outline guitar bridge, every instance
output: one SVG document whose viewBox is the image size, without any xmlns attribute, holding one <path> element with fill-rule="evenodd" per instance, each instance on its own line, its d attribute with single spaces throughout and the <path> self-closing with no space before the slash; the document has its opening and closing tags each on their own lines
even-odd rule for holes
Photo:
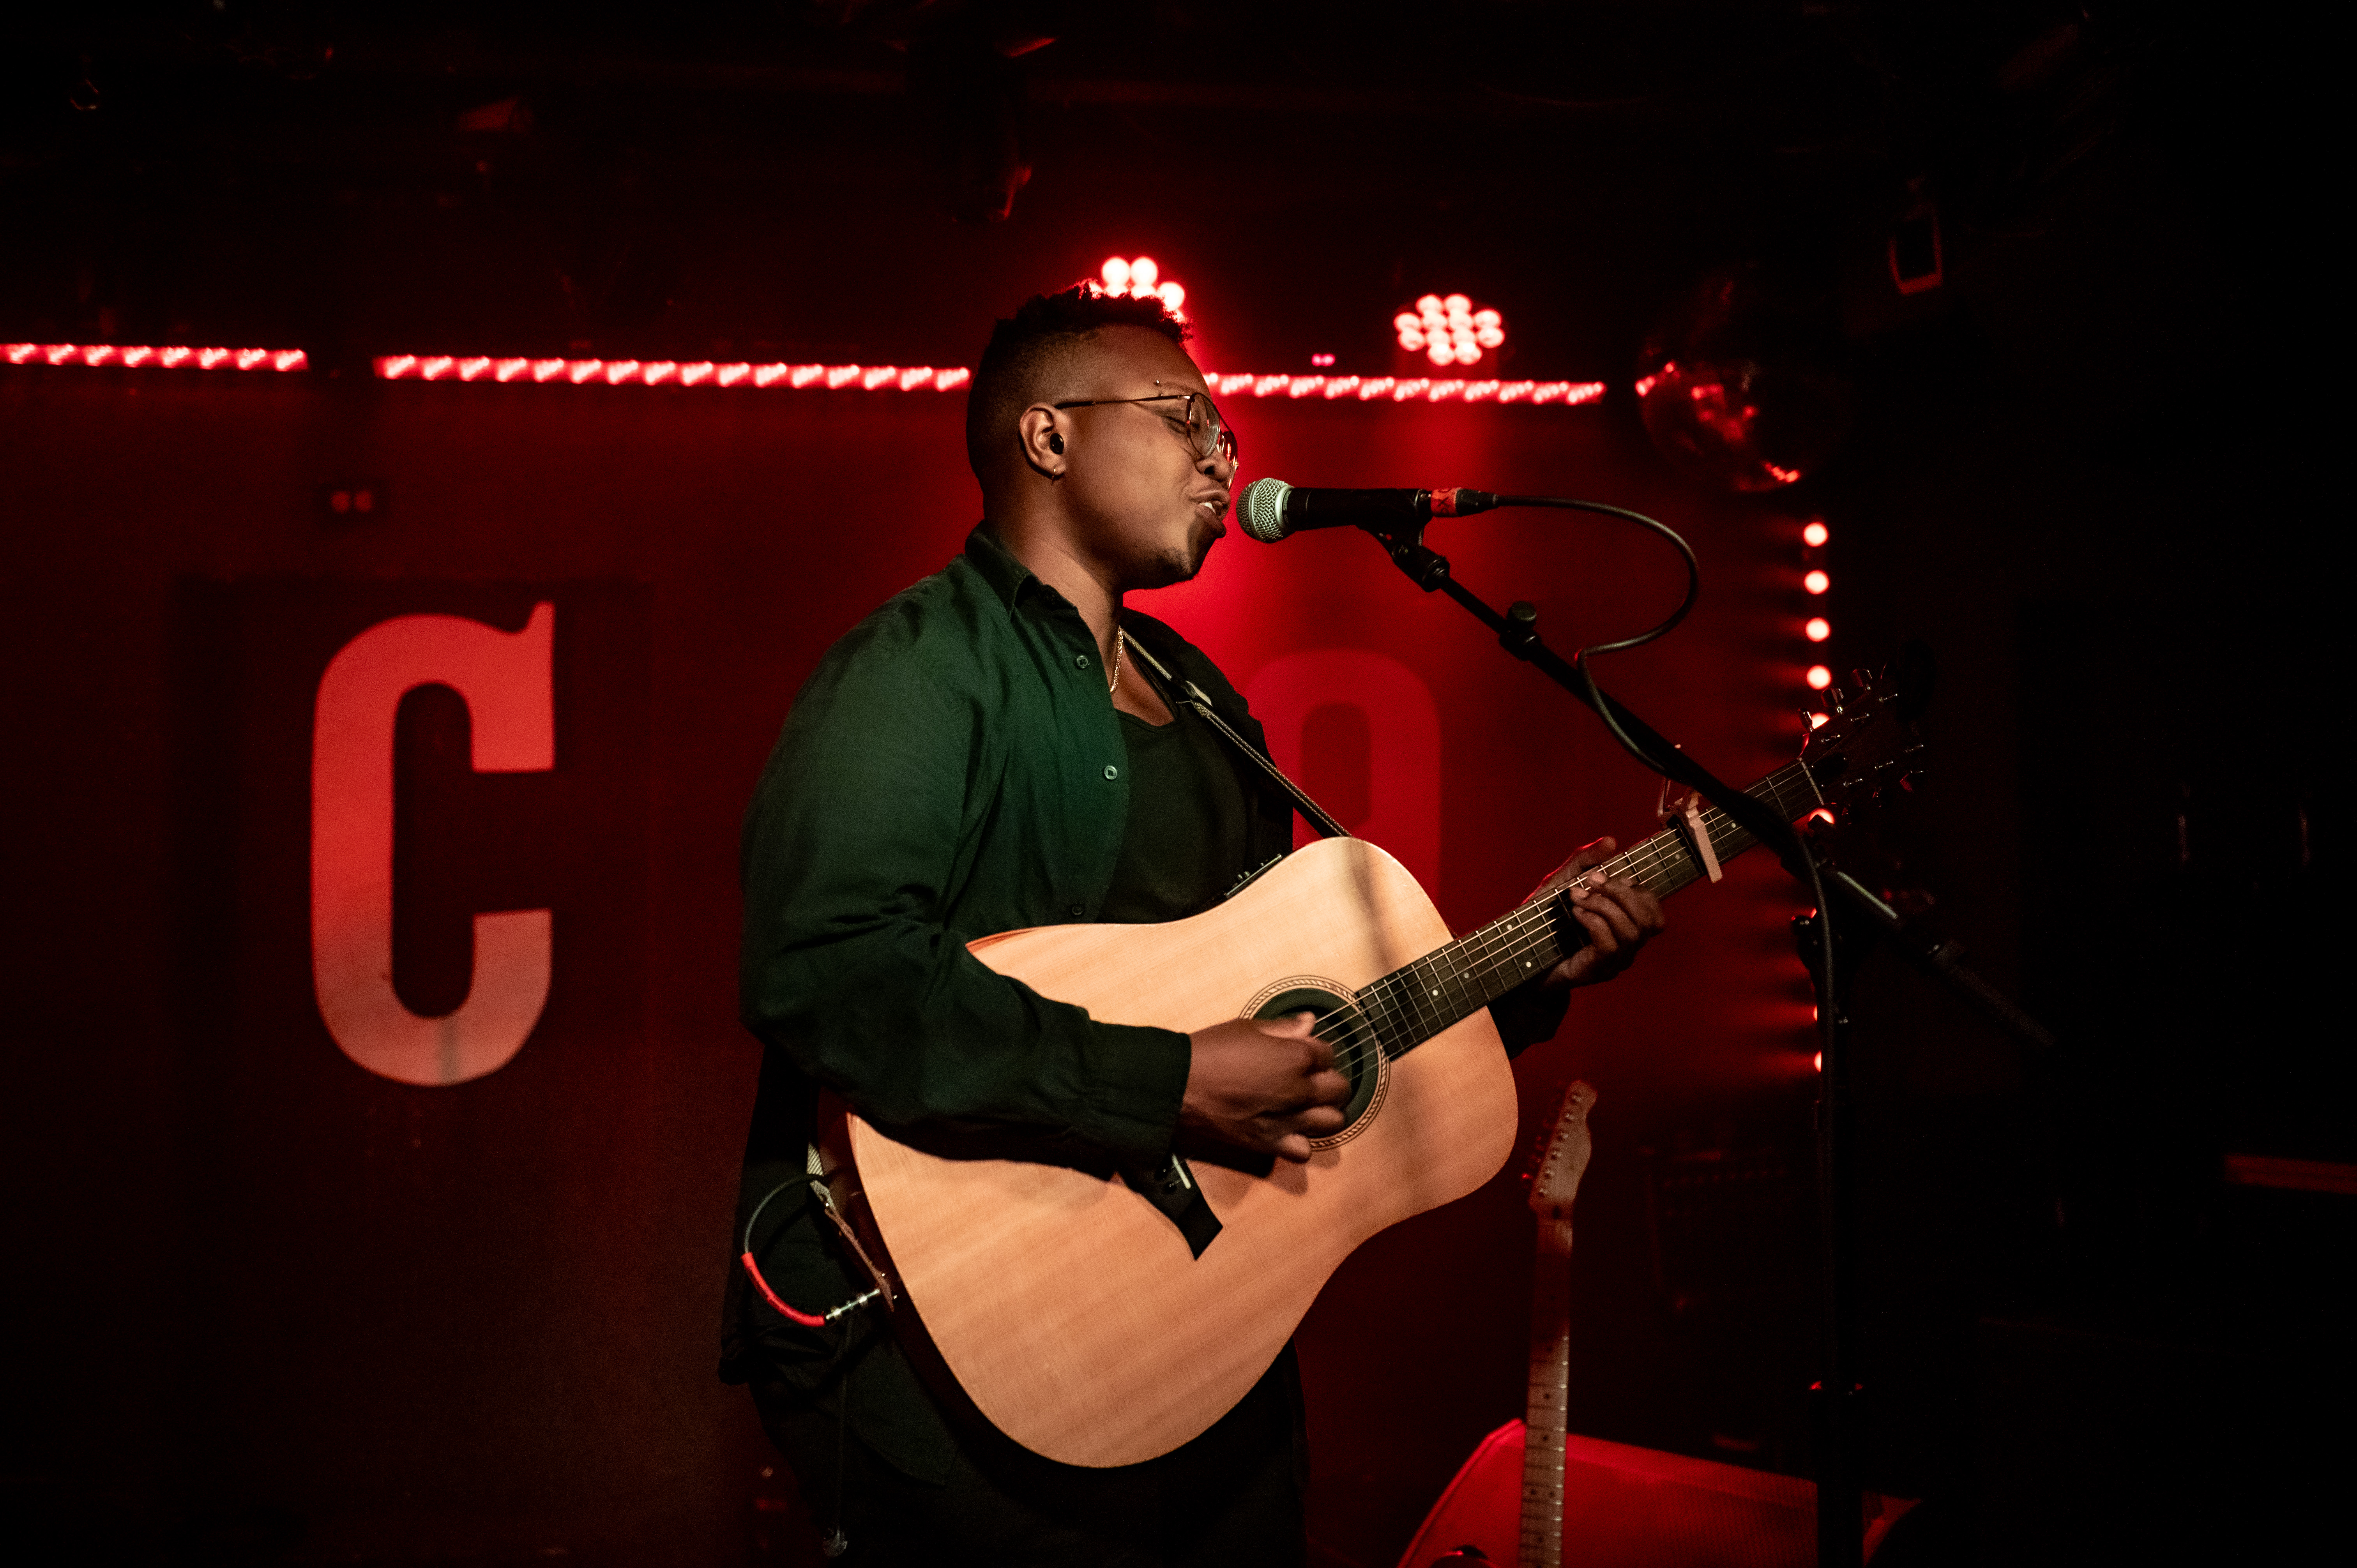
<svg viewBox="0 0 2357 1568">
<path fill-rule="evenodd" d="M 1148 1168 L 1126 1168 L 1121 1172 L 1124 1182 L 1172 1221 L 1187 1240 L 1193 1255 L 1199 1259 L 1222 1228 L 1220 1219 L 1211 1210 L 1183 1156 L 1174 1154 L 1157 1165 Z"/>
</svg>

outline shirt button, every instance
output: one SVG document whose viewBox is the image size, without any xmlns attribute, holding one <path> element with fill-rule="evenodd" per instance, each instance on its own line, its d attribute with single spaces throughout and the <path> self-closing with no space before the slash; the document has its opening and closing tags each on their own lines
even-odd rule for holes
<svg viewBox="0 0 2357 1568">
<path fill-rule="evenodd" d="M 1119 773 L 1118 768 L 1114 765 L 1106 765 L 1103 771 L 1103 777 L 1109 781 L 1117 779 Z"/>
<path fill-rule="evenodd" d="M 1085 653 L 1080 653 L 1075 656 L 1074 660 L 1075 667 L 1082 670 L 1090 669 L 1092 662 L 1090 656 Z"/>
<path fill-rule="evenodd" d="M 1085 908 L 1083 905 L 1076 903 L 1070 907 L 1070 916 L 1076 920 L 1084 917 Z"/>
</svg>

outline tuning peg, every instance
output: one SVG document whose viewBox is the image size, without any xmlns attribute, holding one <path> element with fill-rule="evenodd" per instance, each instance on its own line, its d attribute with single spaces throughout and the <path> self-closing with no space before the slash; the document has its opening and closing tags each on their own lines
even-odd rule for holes
<svg viewBox="0 0 2357 1568">
<path fill-rule="evenodd" d="M 1862 669 L 1854 669 L 1851 674 L 1853 682 L 1861 696 L 1870 694 L 1874 686 L 1875 677 L 1872 671 Z"/>
</svg>

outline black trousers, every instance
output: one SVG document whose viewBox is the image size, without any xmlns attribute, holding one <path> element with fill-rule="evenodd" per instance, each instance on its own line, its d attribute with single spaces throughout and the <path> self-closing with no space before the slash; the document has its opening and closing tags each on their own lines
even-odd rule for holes
<svg viewBox="0 0 2357 1568">
<path fill-rule="evenodd" d="M 766 1431 L 791 1466 L 823 1531 L 835 1525 L 840 1452 L 841 1526 L 851 1546 L 843 1562 L 862 1568 L 956 1563 L 1052 1568 L 1303 1568 L 1307 1559 L 1298 1449 L 1297 1383 L 1288 1349 L 1278 1366 L 1211 1429 L 1173 1453 L 1138 1466 L 1103 1470 L 1057 1465 L 990 1433 L 968 1436 L 947 1479 L 937 1485 L 906 1476 L 840 1426 L 838 1416 L 781 1385 L 757 1379 L 751 1391 Z"/>
</svg>

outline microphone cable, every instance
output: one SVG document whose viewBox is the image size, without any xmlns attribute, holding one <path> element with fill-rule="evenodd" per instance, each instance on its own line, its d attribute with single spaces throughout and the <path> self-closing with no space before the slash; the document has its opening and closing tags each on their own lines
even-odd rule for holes
<svg viewBox="0 0 2357 1568">
<path fill-rule="evenodd" d="M 1589 703 L 1618 743 L 1635 759 L 1656 774 L 1670 776 L 1673 767 L 1655 757 L 1621 725 L 1615 712 L 1617 705 L 1598 685 L 1590 662 L 1596 657 L 1634 650 L 1664 637 L 1686 618 L 1699 596 L 1699 564 L 1690 545 L 1675 530 L 1643 513 L 1606 503 L 1566 498 L 1500 494 L 1496 498 L 1495 506 L 1586 511 L 1633 522 L 1665 540 L 1678 552 L 1686 571 L 1685 591 L 1678 606 L 1658 624 L 1631 637 L 1581 647 L 1570 660 L 1581 682 Z"/>
</svg>

